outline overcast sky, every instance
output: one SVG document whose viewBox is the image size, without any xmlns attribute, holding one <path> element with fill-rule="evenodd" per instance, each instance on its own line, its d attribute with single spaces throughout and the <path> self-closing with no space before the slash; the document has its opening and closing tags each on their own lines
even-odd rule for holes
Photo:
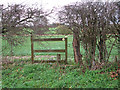
<svg viewBox="0 0 120 90">
<path fill-rule="evenodd" d="M 82 0 L 1 0 L 0 3 L 0 4 L 4 4 L 2 5 L 7 6 L 9 4 L 25 4 L 29 6 L 32 6 L 33 4 L 38 6 L 42 5 L 43 9 L 46 10 L 50 10 L 54 7 L 59 8 L 67 4 L 73 3 L 74 2 L 78 2 L 76 1 L 80 2 Z M 53 19 L 51 16 L 51 20 L 49 17 L 51 23 L 52 22 L 59 20 L 55 18 L 57 18 L 54 13 L 52 16 L 56 19 Z"/>
<path fill-rule="evenodd" d="M 5 5 L 10 4 L 20 4 L 21 3 L 30 5 L 35 4 L 41 5 L 41 3 L 43 7 L 47 9 L 51 9 L 53 7 L 57 7 L 61 6 L 74 2 L 79 1 L 79 2 L 82 0 L 1 0 L 0 3 L 1 4 Z"/>
<path fill-rule="evenodd" d="M 59 8 L 67 4 L 74 3 L 72 2 L 77 2 L 86 1 L 84 0 L 1 0 L 0 2 L 0 6 L 2 3 L 5 7 L 6 6 L 9 4 L 27 4 L 28 6 L 32 6 L 34 4 L 40 6 L 38 5 L 43 5 L 41 6 L 45 9 L 43 10 L 48 10 L 49 9 L 50 10 L 54 7 Z M 100 1 L 98 2 L 103 1 L 115 1 L 113 2 L 118 1 L 120 0 L 90 0 L 93 1 Z M 57 21 L 59 19 L 55 19 L 51 18 L 51 20 L 50 18 L 51 22 Z M 55 14 L 51 15 L 54 17 L 55 17 Z M 89 0 L 85 0 L 87 1 Z"/>
</svg>

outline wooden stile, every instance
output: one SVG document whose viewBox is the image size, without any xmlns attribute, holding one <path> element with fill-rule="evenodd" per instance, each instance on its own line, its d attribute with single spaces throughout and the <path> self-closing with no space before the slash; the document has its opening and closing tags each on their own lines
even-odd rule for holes
<svg viewBox="0 0 120 90">
<path fill-rule="evenodd" d="M 34 62 L 34 52 L 64 52 L 65 54 L 65 61 L 64 62 L 67 63 L 67 38 L 65 38 L 65 49 L 57 50 L 58 49 L 54 50 L 34 50 L 34 41 L 64 41 L 64 39 L 62 38 L 52 38 L 38 39 L 33 39 L 32 33 L 31 35 L 31 57 L 32 63 L 37 62 L 55 62 L 56 61 L 61 62 L 60 60 L 61 56 L 59 53 L 57 56 L 57 60 L 51 60 L 53 61 L 48 60 L 40 61 L 35 60 Z M 63 63 L 63 59 L 62 61 Z"/>
</svg>

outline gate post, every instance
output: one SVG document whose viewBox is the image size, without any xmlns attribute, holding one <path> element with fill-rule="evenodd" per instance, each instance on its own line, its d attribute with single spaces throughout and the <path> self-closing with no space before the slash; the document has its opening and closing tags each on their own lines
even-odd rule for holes
<svg viewBox="0 0 120 90">
<path fill-rule="evenodd" d="M 60 62 L 61 58 L 61 54 L 57 54 L 57 62 Z"/>
<path fill-rule="evenodd" d="M 65 38 L 65 63 L 67 63 L 67 38 Z"/>
</svg>

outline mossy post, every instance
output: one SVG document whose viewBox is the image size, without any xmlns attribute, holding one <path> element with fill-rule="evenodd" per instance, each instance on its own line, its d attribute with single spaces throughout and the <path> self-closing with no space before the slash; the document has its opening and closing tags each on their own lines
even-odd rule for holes
<svg viewBox="0 0 120 90">
<path fill-rule="evenodd" d="M 65 38 L 65 62 L 67 65 L 67 38 Z"/>
</svg>

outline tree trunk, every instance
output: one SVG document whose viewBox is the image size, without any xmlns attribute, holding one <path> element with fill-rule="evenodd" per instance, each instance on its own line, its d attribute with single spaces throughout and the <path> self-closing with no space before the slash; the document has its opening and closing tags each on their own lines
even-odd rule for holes
<svg viewBox="0 0 120 90">
<path fill-rule="evenodd" d="M 78 33 L 73 33 L 73 45 L 74 57 L 75 62 L 80 64 L 81 66 L 82 62 L 82 56 L 80 52 L 80 42 Z"/>
<path fill-rule="evenodd" d="M 100 62 L 103 62 L 104 57 L 103 53 L 104 55 L 104 42 L 102 32 L 100 30 L 100 35 L 99 48 L 99 56 Z"/>
<path fill-rule="evenodd" d="M 10 44 L 11 48 L 10 52 L 11 54 L 11 58 L 13 55 L 13 45 L 11 40 L 11 46 Z"/>
<path fill-rule="evenodd" d="M 103 62 L 103 41 L 100 37 L 99 47 L 100 46 L 99 50 L 99 54 L 100 62 Z"/>
<path fill-rule="evenodd" d="M 106 50 L 107 52 L 106 43 L 105 42 L 107 41 L 104 41 L 104 57 L 103 57 L 106 64 L 107 60 L 107 53 Z"/>
<path fill-rule="evenodd" d="M 95 56 L 96 44 L 96 38 L 92 39 L 94 41 L 91 42 L 91 46 L 90 59 L 90 70 L 92 68 L 93 69 L 95 65 Z"/>
</svg>

